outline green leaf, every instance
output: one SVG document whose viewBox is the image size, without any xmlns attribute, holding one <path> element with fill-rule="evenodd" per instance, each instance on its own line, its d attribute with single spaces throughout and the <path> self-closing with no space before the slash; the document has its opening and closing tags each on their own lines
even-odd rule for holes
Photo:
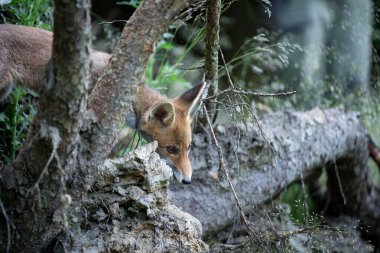
<svg viewBox="0 0 380 253">
<path fill-rule="evenodd" d="M 4 112 L 1 112 L 0 115 L 0 122 L 5 122 L 6 118 L 6 116 Z"/>
</svg>

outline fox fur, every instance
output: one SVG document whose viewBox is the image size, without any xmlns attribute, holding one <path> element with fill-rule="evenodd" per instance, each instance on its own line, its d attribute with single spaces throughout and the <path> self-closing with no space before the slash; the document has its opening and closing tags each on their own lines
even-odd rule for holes
<svg viewBox="0 0 380 253">
<path fill-rule="evenodd" d="M 16 84 L 18 84 L 40 93 L 43 90 L 45 82 L 45 69 L 51 58 L 53 35 L 51 32 L 37 28 L 15 25 L 4 24 L 0 26 L 0 101 L 4 100 L 8 95 Z M 94 85 L 105 67 L 107 65 L 111 55 L 103 52 L 93 50 L 90 52 L 91 68 L 91 77 L 90 84 Z"/>
</svg>

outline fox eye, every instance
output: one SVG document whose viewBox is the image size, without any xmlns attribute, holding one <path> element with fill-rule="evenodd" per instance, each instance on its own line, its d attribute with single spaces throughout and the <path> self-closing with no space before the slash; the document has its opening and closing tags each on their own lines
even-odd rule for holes
<svg viewBox="0 0 380 253">
<path fill-rule="evenodd" d="M 168 153 L 173 154 L 174 154 L 178 153 L 178 149 L 176 147 L 172 146 L 167 146 L 169 147 L 166 147 Z"/>
</svg>

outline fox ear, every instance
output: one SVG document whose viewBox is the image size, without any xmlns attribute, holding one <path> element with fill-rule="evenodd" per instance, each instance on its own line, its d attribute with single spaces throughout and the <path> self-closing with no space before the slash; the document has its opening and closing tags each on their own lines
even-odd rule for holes
<svg viewBox="0 0 380 253">
<path fill-rule="evenodd" d="M 187 107 L 187 111 L 191 116 L 196 108 L 196 106 L 200 99 L 204 89 L 205 84 L 201 84 L 188 90 L 181 95 L 174 99 Z"/>
<path fill-rule="evenodd" d="M 160 102 L 151 108 L 148 112 L 148 122 L 155 121 L 159 121 L 165 127 L 171 126 L 174 121 L 175 117 L 174 106 L 169 102 Z"/>
</svg>

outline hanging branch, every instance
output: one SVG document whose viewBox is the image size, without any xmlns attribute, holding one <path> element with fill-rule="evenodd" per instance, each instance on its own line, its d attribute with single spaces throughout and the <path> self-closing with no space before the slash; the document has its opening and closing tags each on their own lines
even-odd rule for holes
<svg viewBox="0 0 380 253">
<path fill-rule="evenodd" d="M 212 96 L 209 96 L 204 99 L 204 101 L 211 101 L 220 96 L 224 94 L 231 94 L 231 93 L 248 96 L 270 97 L 287 96 L 292 95 L 296 93 L 296 91 L 285 92 L 273 93 L 268 93 L 258 92 L 247 90 L 242 90 L 237 87 L 231 87 L 233 88 L 228 88 L 222 91 L 218 92 Z"/>
<path fill-rule="evenodd" d="M 232 183 L 227 163 L 224 157 L 223 152 L 216 137 L 215 133 L 209 118 L 208 114 L 206 113 L 205 115 L 208 126 L 209 127 L 211 132 L 211 136 L 215 145 L 217 149 L 220 166 L 220 168 L 224 174 L 232 193 L 237 207 L 240 215 L 243 220 L 247 232 L 250 236 L 250 240 L 251 239 L 253 243 L 257 243 L 260 247 L 261 245 L 259 236 L 255 233 L 250 224 L 247 217 L 244 212 L 244 209 L 239 199 Z M 204 105 L 204 110 L 208 110 L 205 107 Z M 267 250 L 263 247 L 264 251 L 266 251 Z"/>
<path fill-rule="evenodd" d="M 205 62 L 205 75 L 204 77 L 206 85 L 202 100 L 207 102 L 203 107 L 205 122 L 210 128 L 212 139 L 218 151 L 220 168 L 228 182 L 230 189 L 233 194 L 236 205 L 245 225 L 251 240 L 261 246 L 259 238 L 250 225 L 248 220 L 244 212 L 242 204 L 240 202 L 231 180 L 226 160 L 224 158 L 223 153 L 216 138 L 210 119 L 208 115 L 208 111 L 212 110 L 211 103 L 209 103 L 205 100 L 206 96 L 216 99 L 218 83 L 218 62 L 219 40 L 219 22 L 221 10 L 221 0 L 209 0 L 207 5 L 206 24 L 206 35 L 205 39 L 206 43 Z"/>
</svg>

